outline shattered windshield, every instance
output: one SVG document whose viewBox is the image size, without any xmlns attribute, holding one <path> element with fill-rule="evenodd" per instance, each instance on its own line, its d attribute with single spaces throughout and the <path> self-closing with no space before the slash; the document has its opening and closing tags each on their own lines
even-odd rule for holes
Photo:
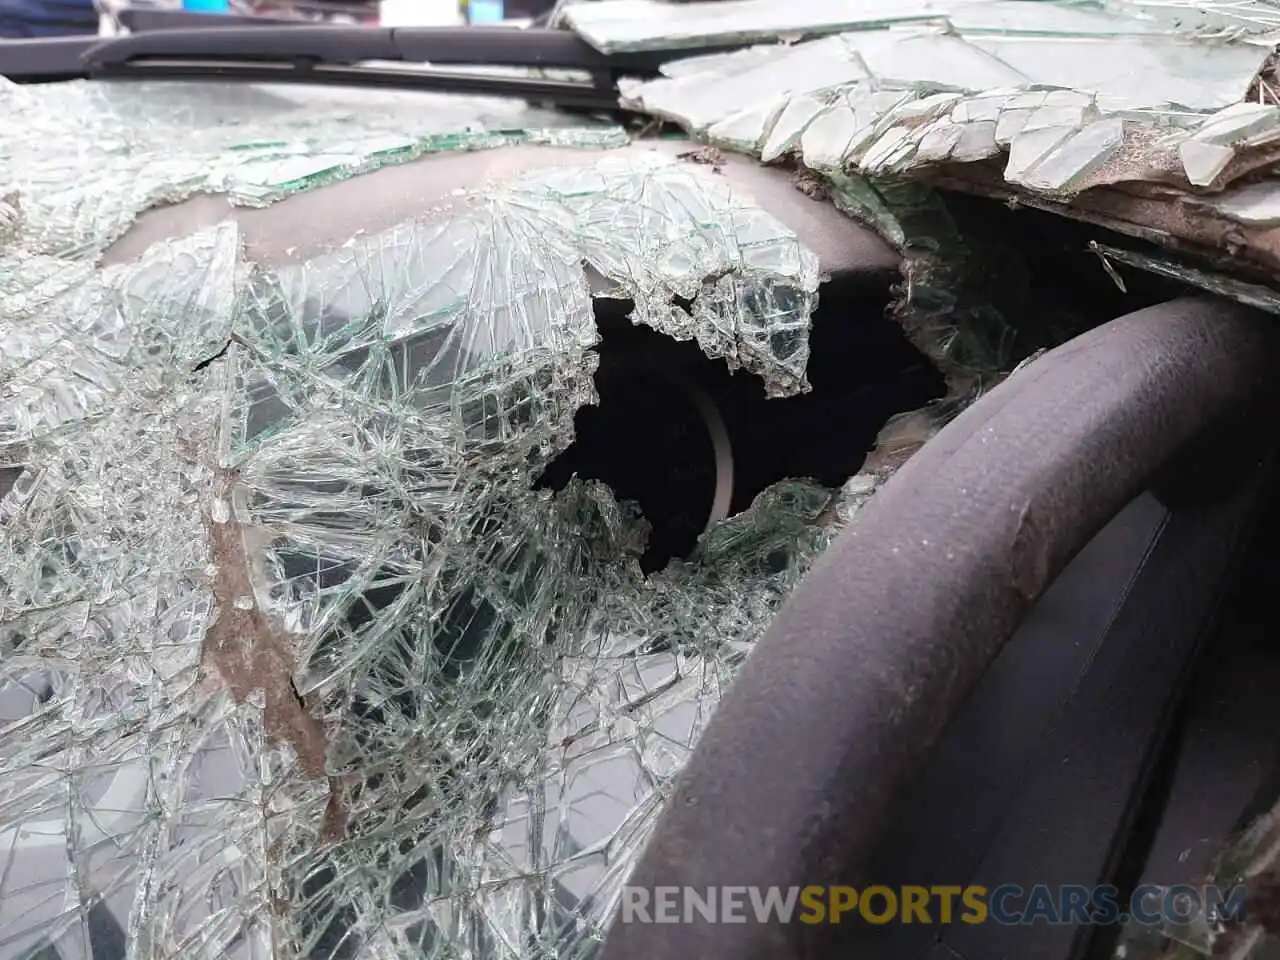
<svg viewBox="0 0 1280 960">
<path fill-rule="evenodd" d="M 1236 226 L 1243 259 L 1265 265 L 1274 199 L 1263 170 L 1280 138 L 1266 15 L 1246 6 L 1092 5 L 972 0 L 950 3 L 584 0 L 556 15 L 602 51 L 788 41 L 696 56 L 622 88 L 623 102 L 713 145 L 688 152 L 630 150 L 638 131 L 497 100 L 257 87 L 73 82 L 32 88 L 0 83 L 0 507 L 0 958 L 356 957 L 589 958 L 598 947 L 630 866 L 719 695 L 806 567 L 913 446 L 1033 348 L 976 278 L 990 268 L 933 187 L 951 178 L 1002 189 L 1057 204 L 1091 187 L 1139 183 L 1181 192 Z M 712 498 L 694 513 L 694 549 L 648 563 L 654 518 L 599 479 L 540 480 L 573 445 L 580 413 L 598 403 L 602 304 L 619 305 L 630 325 L 692 349 L 777 402 L 811 393 L 814 323 L 829 281 L 814 250 L 754 197 L 720 176 L 721 149 L 788 165 L 797 194 L 873 225 L 904 259 L 893 315 L 945 385 L 943 402 L 885 432 L 880 455 L 835 477 L 791 476 L 767 483 L 744 504 Z M 232 211 L 273 211 L 296 198 L 440 154 L 500 155 L 516 147 L 579 151 L 579 158 L 454 187 L 430 182 L 433 202 L 319 248 L 307 223 L 265 256 Z M 1271 291 L 1143 252 L 1098 249 L 1099 274 L 1128 262 L 1270 305 Z M 227 199 L 197 228 L 167 237 L 140 233 L 146 214 L 210 196 Z M 1207 226 L 1150 222 L 1168 239 Z M 1135 205 L 1107 215 L 1131 225 L 1150 212 Z"/>
<path fill-rule="evenodd" d="M 0 447 L 12 487 L 0 506 L 0 668 L 1 954 L 6 957 L 158 956 L 586 957 L 600 938 L 622 878 L 719 692 L 801 570 L 874 482 L 860 478 L 844 493 L 800 479 L 775 486 L 708 534 L 696 560 L 643 574 L 647 521 L 598 482 L 574 481 L 554 494 L 533 481 L 574 439 L 574 413 L 595 401 L 593 292 L 629 298 L 634 322 L 697 347 L 782 397 L 803 391 L 819 263 L 790 230 L 696 163 L 608 156 L 626 137 L 615 128 L 541 128 L 493 103 L 367 116 L 339 106 L 302 110 L 247 89 L 207 110 L 198 87 L 3 87 L 5 114 L 42 136 L 3 140 L 6 171 Z M 336 251 L 257 263 L 231 220 L 124 255 L 113 244 L 145 208 L 216 190 L 252 208 L 436 150 L 484 150 L 519 142 L 595 148 L 595 158 L 449 197 L 437 213 L 352 237 Z"/>
</svg>

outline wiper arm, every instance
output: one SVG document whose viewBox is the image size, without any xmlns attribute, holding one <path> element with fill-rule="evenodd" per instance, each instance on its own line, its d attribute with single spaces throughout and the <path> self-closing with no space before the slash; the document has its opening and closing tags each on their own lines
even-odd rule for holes
<svg viewBox="0 0 1280 960">
<path fill-rule="evenodd" d="M 101 43 L 100 38 L 73 36 L 33 40 L 21 39 L 0 41 L 0 75 L 18 83 L 42 83 L 55 82 L 88 77 L 80 60 L 86 52 Z"/>
<path fill-rule="evenodd" d="M 254 25 L 155 30 L 102 40 L 73 38 L 68 41 L 10 41 L 0 45 L 0 74 L 19 82 L 46 82 L 76 78 L 237 80 L 248 82 L 303 82 L 423 90 L 526 99 L 579 107 L 618 110 L 616 82 L 620 76 L 655 76 L 662 63 L 698 52 L 687 50 L 604 55 L 569 31 L 496 27 L 388 28 L 295 25 L 268 27 Z M 439 66 L 504 67 L 581 71 L 590 74 L 590 82 L 490 75 L 477 72 L 441 71 Z M 420 70 L 356 66 L 366 61 L 392 61 L 430 66 Z"/>
</svg>

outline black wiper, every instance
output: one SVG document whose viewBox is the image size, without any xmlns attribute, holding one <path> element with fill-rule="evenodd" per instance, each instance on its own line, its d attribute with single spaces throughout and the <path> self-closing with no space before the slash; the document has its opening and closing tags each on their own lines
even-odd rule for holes
<svg viewBox="0 0 1280 960">
<path fill-rule="evenodd" d="M 211 27 L 156 30 L 109 39 L 23 40 L 0 43 L 0 74 L 16 82 L 49 82 L 77 78 L 214 80 L 251 82 L 333 84 L 517 98 L 566 106 L 618 110 L 616 81 L 622 76 L 656 76 L 662 63 L 698 52 L 689 50 L 604 55 L 569 31 L 496 27 L 413 28 L 280 25 Z M 590 74 L 589 82 L 479 73 L 473 68 L 490 66 L 575 71 Z M 368 60 L 430 65 L 427 69 L 359 66 Z M 471 71 L 443 70 L 439 67 L 472 67 Z"/>
<path fill-rule="evenodd" d="M 59 82 L 88 76 L 81 62 L 81 56 L 101 42 L 100 38 L 73 36 L 32 40 L 23 39 L 0 40 L 0 75 L 18 83 Z"/>
</svg>

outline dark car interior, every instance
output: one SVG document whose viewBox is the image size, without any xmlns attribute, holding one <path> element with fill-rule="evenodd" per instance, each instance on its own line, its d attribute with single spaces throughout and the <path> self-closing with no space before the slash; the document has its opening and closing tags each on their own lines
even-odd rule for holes
<svg viewBox="0 0 1280 960">
<path fill-rule="evenodd" d="M 1023 304 L 1054 310 L 1061 339 L 1138 308 L 1139 312 L 1068 343 L 1026 369 L 1055 358 L 1067 373 L 1059 399 L 1043 384 L 1048 420 L 1012 410 L 998 388 L 935 438 L 880 494 L 883 526 L 868 516 L 829 551 L 776 621 L 708 731 L 631 882 L 641 886 L 843 883 L 901 885 L 1114 884 L 1122 899 L 1141 884 L 1203 884 L 1224 844 L 1280 798 L 1275 692 L 1280 686 L 1280 652 L 1271 638 L 1275 609 L 1267 596 L 1278 572 L 1270 541 L 1277 523 L 1276 396 L 1256 366 L 1240 371 L 1242 392 L 1168 450 L 1133 470 L 1122 495 L 1105 460 L 1130 456 L 1126 431 L 1166 431 L 1200 390 L 1190 375 L 1201 362 L 1187 355 L 1159 401 L 1133 394 L 1086 419 L 1080 448 L 1054 428 L 1075 415 L 1075 390 L 1109 349 L 1106 330 L 1140 318 L 1154 327 L 1153 341 L 1113 368 L 1112 378 L 1138 368 L 1163 334 L 1162 325 L 1192 303 L 1206 325 L 1170 351 L 1199 350 L 1219 311 L 1246 324 L 1251 349 L 1275 350 L 1272 319 L 1221 302 L 1179 300 L 1177 288 L 1140 281 L 1123 293 L 1089 273 L 1086 230 L 1037 214 L 955 197 L 958 217 L 982 218 L 992 231 L 1015 231 L 1029 255 Z M 1165 931 L 1095 925 L 848 924 L 804 929 L 746 925 L 615 925 L 602 955 L 609 960 L 658 956 L 926 958 L 930 960 L 1085 960 L 1163 956 Z M 927 549 L 901 569 L 875 569 L 875 559 L 912 537 L 937 544 L 983 540 L 982 524 L 1001 497 L 1001 469 L 1017 473 L 1019 461 L 987 448 L 973 461 L 969 499 L 992 502 L 940 510 L 941 473 L 988 438 L 972 428 L 948 435 L 980 411 L 1034 433 L 1008 454 L 1034 462 L 1056 445 L 1095 462 L 1065 483 L 1090 484 L 1098 500 L 1115 499 L 1097 531 L 1060 491 L 1061 468 L 1028 472 L 1029 498 L 1041 487 L 1054 506 L 1042 516 L 1035 556 L 997 537 L 960 558 L 967 570 L 945 569 Z M 947 702 L 904 706 L 884 686 L 949 670 L 970 680 L 938 679 Z M 1011 583 L 1020 601 L 1005 619 L 990 615 Z M 955 583 L 925 600 L 930 573 Z M 922 721 L 887 721 L 895 703 Z M 893 407 L 893 390 L 878 386 L 882 411 Z M 840 431 L 819 445 L 829 451 L 849 434 Z M 979 640 L 1006 631 L 1009 639 L 993 647 Z M 861 315 L 860 327 L 875 329 L 874 308 Z M 843 682 L 826 683 L 843 662 Z"/>
</svg>

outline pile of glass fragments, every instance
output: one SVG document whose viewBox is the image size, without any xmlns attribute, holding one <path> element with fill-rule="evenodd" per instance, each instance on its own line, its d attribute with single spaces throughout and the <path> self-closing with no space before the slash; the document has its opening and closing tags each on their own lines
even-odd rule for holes
<svg viewBox="0 0 1280 960">
<path fill-rule="evenodd" d="M 1221 248 L 1262 277 L 1264 283 L 1238 282 L 1123 251 L 1102 251 L 1140 267 L 1179 277 L 1273 311 L 1280 310 L 1280 296 L 1264 278 L 1280 272 L 1280 181 L 1271 172 L 1280 158 L 1280 87 L 1273 53 L 1280 38 L 1280 13 L 1271 3 L 1120 0 L 732 0 L 686 3 L 657 0 L 582 0 L 562 5 L 561 19 L 606 53 L 690 47 L 709 51 L 668 65 L 661 79 L 627 85 L 623 102 L 678 123 L 711 143 L 771 160 L 793 156 L 813 171 L 892 177 L 917 174 L 937 184 L 1022 200 L 1171 247 Z"/>
</svg>

